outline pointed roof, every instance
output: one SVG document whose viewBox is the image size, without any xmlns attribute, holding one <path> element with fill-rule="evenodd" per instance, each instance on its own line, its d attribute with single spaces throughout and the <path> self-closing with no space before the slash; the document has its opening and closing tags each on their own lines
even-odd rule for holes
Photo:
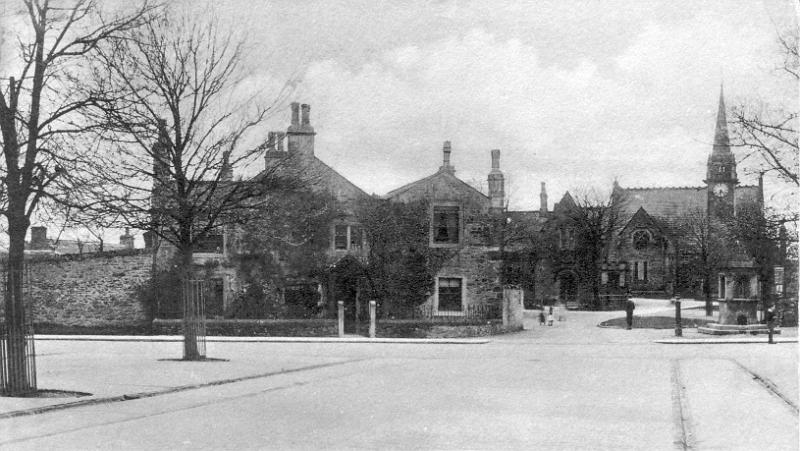
<svg viewBox="0 0 800 451">
<path fill-rule="evenodd" d="M 721 84 L 720 89 L 720 93 L 717 118 L 715 132 L 715 136 L 713 150 L 714 153 L 721 152 L 730 152 L 730 144 L 727 125 L 723 88 Z"/>
</svg>

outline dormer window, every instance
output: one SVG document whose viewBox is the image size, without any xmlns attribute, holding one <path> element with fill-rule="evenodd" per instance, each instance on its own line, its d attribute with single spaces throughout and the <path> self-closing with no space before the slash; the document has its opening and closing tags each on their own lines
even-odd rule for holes
<svg viewBox="0 0 800 451">
<path fill-rule="evenodd" d="M 445 245 L 454 245 L 460 243 L 460 207 L 456 205 L 435 205 L 433 208 L 433 214 L 431 230 L 431 238 L 432 244 Z"/>
<path fill-rule="evenodd" d="M 637 250 L 641 250 L 646 249 L 649 244 L 651 240 L 650 233 L 646 230 L 637 230 L 632 234 L 633 247 Z"/>
</svg>

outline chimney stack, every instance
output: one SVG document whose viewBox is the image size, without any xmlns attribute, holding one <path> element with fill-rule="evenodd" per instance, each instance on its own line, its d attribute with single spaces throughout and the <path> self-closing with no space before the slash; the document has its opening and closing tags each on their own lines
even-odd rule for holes
<svg viewBox="0 0 800 451">
<path fill-rule="evenodd" d="M 301 126 L 305 127 L 310 126 L 310 105 L 306 104 L 302 104 L 301 107 Z"/>
<path fill-rule="evenodd" d="M 130 230 L 129 228 L 125 228 L 125 234 L 120 236 L 120 245 L 124 246 L 124 248 L 129 249 L 134 249 L 134 237 L 130 234 Z"/>
<path fill-rule="evenodd" d="M 444 171 L 454 173 L 455 171 L 454 167 L 450 164 L 451 146 L 451 141 L 444 141 L 443 146 L 443 164 L 440 168 L 440 171 Z"/>
<path fill-rule="evenodd" d="M 267 145 L 267 152 L 270 152 L 275 150 L 275 137 L 276 133 L 274 132 L 268 132 Z"/>
<path fill-rule="evenodd" d="M 314 138 L 315 132 L 313 128 L 310 124 L 310 104 L 300 104 L 296 102 L 292 102 L 292 122 L 285 135 L 278 134 L 279 143 L 284 135 L 287 139 L 287 152 L 293 156 L 310 157 L 314 157 Z M 278 148 L 282 150 L 281 143 Z"/>
<path fill-rule="evenodd" d="M 292 102 L 291 105 L 291 126 L 296 127 L 300 126 L 299 125 L 299 103 L 297 102 Z"/>
<path fill-rule="evenodd" d="M 284 141 L 285 133 L 283 132 L 276 132 L 276 151 L 279 152 L 284 152 Z"/>
<path fill-rule="evenodd" d="M 546 186 L 545 182 L 541 182 L 540 201 L 540 215 L 543 216 L 547 214 L 548 210 L 548 198 L 546 190 Z"/>
<path fill-rule="evenodd" d="M 491 152 L 492 167 L 488 176 L 488 180 L 490 204 L 490 209 L 495 212 L 502 212 L 504 207 L 504 176 L 500 169 L 500 149 L 493 149 Z"/>
<path fill-rule="evenodd" d="M 47 238 L 47 228 L 43 226 L 36 226 L 30 228 L 31 232 L 31 239 L 29 248 L 33 250 L 43 250 L 49 248 L 49 242 Z"/>
</svg>

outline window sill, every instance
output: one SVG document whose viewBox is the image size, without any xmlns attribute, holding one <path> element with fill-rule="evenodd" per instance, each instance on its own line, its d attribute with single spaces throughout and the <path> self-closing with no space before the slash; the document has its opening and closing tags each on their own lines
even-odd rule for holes
<svg viewBox="0 0 800 451">
<path fill-rule="evenodd" d="M 434 248 L 456 248 L 460 246 L 461 245 L 460 241 L 459 243 L 441 243 L 431 242 L 430 244 L 429 242 L 429 247 Z"/>
</svg>

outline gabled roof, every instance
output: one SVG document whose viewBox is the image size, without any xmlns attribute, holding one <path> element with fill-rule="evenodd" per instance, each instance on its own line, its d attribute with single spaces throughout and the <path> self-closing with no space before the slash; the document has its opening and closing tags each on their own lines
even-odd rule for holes
<svg viewBox="0 0 800 451">
<path fill-rule="evenodd" d="M 664 229 L 659 221 L 651 216 L 643 207 L 640 207 L 619 233 L 622 234 L 635 227 L 641 227 L 656 231 L 664 235 Z"/>
<path fill-rule="evenodd" d="M 288 162 L 287 170 L 293 171 L 298 170 L 292 165 L 297 164 L 302 165 L 302 172 L 310 178 L 310 188 L 325 189 L 329 191 L 341 200 L 363 198 L 370 197 L 367 193 L 346 178 L 331 167 L 315 156 L 308 156 L 296 162 L 292 161 Z M 254 178 L 257 179 L 268 174 L 273 174 L 273 169 L 265 169 Z"/>
<path fill-rule="evenodd" d="M 469 196 L 477 198 L 483 202 L 488 202 L 489 197 L 455 176 L 451 171 L 441 170 L 429 176 L 407 184 L 393 190 L 387 193 L 383 198 L 402 201 L 413 199 L 418 199 L 430 196 L 433 193 L 436 198 L 462 198 L 465 196 Z"/>
</svg>

